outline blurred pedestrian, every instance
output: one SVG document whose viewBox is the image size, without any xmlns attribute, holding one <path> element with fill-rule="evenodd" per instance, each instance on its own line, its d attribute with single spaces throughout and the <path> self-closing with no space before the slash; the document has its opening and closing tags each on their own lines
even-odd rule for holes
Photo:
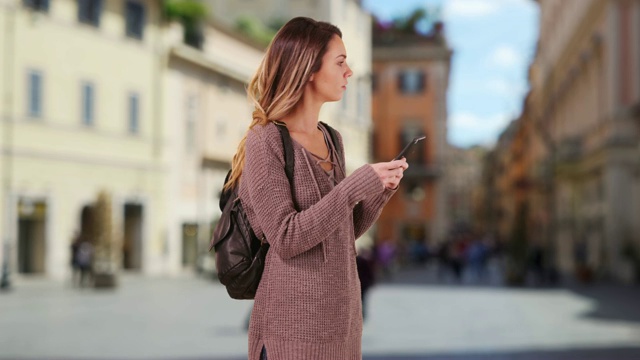
<svg viewBox="0 0 640 360">
<path fill-rule="evenodd" d="M 377 246 L 377 251 L 376 258 L 378 263 L 385 278 L 391 278 L 393 271 L 393 264 L 395 259 L 396 253 L 396 248 L 392 240 L 387 239 Z"/>
<path fill-rule="evenodd" d="M 533 281 L 535 286 L 539 286 L 544 285 L 545 281 L 544 264 L 544 250 L 540 244 L 533 244 L 530 250 L 530 266 L 533 277 Z"/>
<path fill-rule="evenodd" d="M 366 320 L 367 308 L 366 303 L 366 296 L 368 292 L 375 282 L 375 275 L 373 267 L 373 260 L 372 256 L 368 250 L 362 250 L 362 253 L 356 256 L 356 262 L 359 280 L 360 280 L 361 293 L 362 311 L 363 321 Z"/>
<path fill-rule="evenodd" d="M 77 263 L 78 257 L 78 251 L 80 246 L 81 240 L 80 234 L 77 230 L 72 240 L 70 248 L 70 254 L 71 276 L 71 282 L 73 286 L 78 285 L 80 277 L 80 268 L 78 262 Z"/>
<path fill-rule="evenodd" d="M 464 256 L 466 248 L 464 241 L 459 238 L 449 244 L 448 251 L 448 255 L 451 271 L 454 276 L 455 281 L 459 283 L 462 281 L 462 275 L 464 268 Z"/>
<path fill-rule="evenodd" d="M 76 258 L 75 262 L 78 268 L 80 274 L 79 275 L 78 286 L 83 287 L 88 286 L 92 280 L 92 274 L 93 246 L 88 240 L 84 240 L 79 243 L 78 248 L 76 254 Z"/>
<path fill-rule="evenodd" d="M 487 252 L 486 248 L 483 242 L 478 238 L 473 238 L 470 242 L 466 249 L 466 259 L 469 266 L 471 276 L 473 281 L 480 283 L 484 279 L 486 262 Z"/>
</svg>

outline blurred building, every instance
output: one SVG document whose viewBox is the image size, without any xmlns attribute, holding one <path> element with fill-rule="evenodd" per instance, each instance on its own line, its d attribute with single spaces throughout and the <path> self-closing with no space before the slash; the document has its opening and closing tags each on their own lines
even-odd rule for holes
<svg viewBox="0 0 640 360">
<path fill-rule="evenodd" d="M 625 281 L 631 281 L 640 268 L 640 221 L 640 171 L 639 141 L 640 97 L 640 43 L 637 36 L 640 23 L 640 1 L 588 0 L 538 0 L 540 7 L 540 34 L 536 56 L 530 70 L 531 89 L 525 104 L 525 116 L 531 124 L 537 143 L 533 145 L 531 171 L 536 182 L 546 184 L 545 199 L 536 201 L 532 210 L 538 214 L 546 213 L 550 219 L 547 223 L 548 245 L 554 264 L 562 273 L 573 273 L 583 261 L 596 276 L 608 276 Z"/>
<path fill-rule="evenodd" d="M 487 198 L 482 202 L 493 202 L 492 209 L 495 215 L 492 222 L 487 230 L 496 235 L 499 240 L 504 241 L 509 240 L 515 217 L 516 202 L 510 175 L 510 167 L 515 165 L 514 157 L 512 152 L 520 124 L 517 120 L 513 120 L 499 136 L 492 153 L 492 166 L 487 169 L 492 181 L 491 192 L 486 192 Z"/>
<path fill-rule="evenodd" d="M 12 272 L 44 274 L 59 278 L 70 274 L 70 242 L 78 237 L 93 241 L 95 222 L 94 208 L 100 191 L 106 191 L 111 201 L 117 269 L 174 274 L 186 269 L 211 267 L 208 248 L 212 227 L 220 212 L 218 206 L 219 193 L 234 153 L 251 120 L 252 107 L 247 98 L 245 88 L 264 54 L 264 47 L 215 22 L 205 22 L 197 37 L 190 36 L 180 24 L 162 19 L 160 3 L 155 1 L 16 1 L 0 2 L 1 94 L 0 112 L 3 117 L 1 142 L 5 151 L 1 159 L 2 197 L 2 236 Z"/>
<path fill-rule="evenodd" d="M 405 173 L 399 190 L 383 211 L 378 222 L 377 241 L 395 240 L 401 247 L 412 241 L 432 243 L 442 240 L 451 224 L 448 218 L 447 186 L 445 165 L 448 159 L 446 98 L 449 80 L 451 52 L 442 34 L 442 24 L 438 23 L 431 34 L 426 35 L 394 29 L 375 28 L 374 37 L 373 60 L 373 104 L 374 136 L 372 145 L 375 161 L 390 161 L 415 137 L 425 135 L 427 139 L 419 143 L 407 158 L 410 166 Z"/>
<path fill-rule="evenodd" d="M 2 236 L 13 272 L 61 277 L 68 273 L 70 265 L 70 245 L 75 232 L 88 236 L 91 232 L 90 213 L 100 191 L 107 190 L 113 205 L 114 235 L 121 245 L 122 268 L 154 273 L 162 269 L 165 253 L 164 213 L 166 197 L 163 178 L 165 171 L 162 160 L 165 135 L 162 128 L 159 87 L 162 83 L 161 64 L 156 52 L 161 39 L 161 8 L 157 1 L 31 1 L 5 0 L 0 3 L 0 83 L 2 124 L 0 140 L 3 150 L 1 164 Z"/>
<path fill-rule="evenodd" d="M 458 224 L 475 228 L 479 230 L 474 210 L 478 206 L 484 206 L 480 202 L 481 187 L 477 185 L 481 182 L 483 165 L 482 162 L 488 150 L 480 146 L 475 146 L 468 148 L 462 148 L 451 145 L 448 145 L 448 160 L 446 169 L 448 182 L 447 191 L 447 198 L 449 214 L 448 218 L 452 224 Z"/>
<path fill-rule="evenodd" d="M 248 100 L 245 88 L 256 70 L 264 54 L 264 47 L 230 30 L 224 25 L 209 21 L 203 30 L 204 40 L 199 49 L 180 42 L 182 28 L 174 24 L 168 36 L 170 45 L 165 88 L 166 94 L 164 103 L 168 138 L 167 150 L 169 169 L 168 199 L 169 237 L 171 260 L 169 268 L 170 272 L 196 268 L 206 271 L 212 270 L 213 263 L 208 248 L 213 226 L 220 213 L 218 205 L 220 192 L 240 140 L 245 135 L 252 118 L 253 107 Z"/>
</svg>

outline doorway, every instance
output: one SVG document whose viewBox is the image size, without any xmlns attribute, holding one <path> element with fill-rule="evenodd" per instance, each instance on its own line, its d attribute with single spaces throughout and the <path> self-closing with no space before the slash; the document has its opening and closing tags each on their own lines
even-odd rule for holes
<svg viewBox="0 0 640 360">
<path fill-rule="evenodd" d="M 198 251 L 197 247 L 198 227 L 196 223 L 184 223 L 182 226 L 182 265 L 185 267 L 195 268 L 197 264 L 197 259 Z"/>
<path fill-rule="evenodd" d="M 133 204 L 127 203 L 124 208 L 124 238 L 122 251 L 123 268 L 126 270 L 140 270 L 142 267 L 142 240 L 143 218 L 143 206 L 138 204 Z"/>
<path fill-rule="evenodd" d="M 47 207 L 45 202 L 35 202 L 24 199 L 19 201 L 18 206 L 18 235 L 17 258 L 17 265 L 18 273 L 25 274 L 43 274 L 45 270 L 46 244 L 46 215 Z"/>
</svg>

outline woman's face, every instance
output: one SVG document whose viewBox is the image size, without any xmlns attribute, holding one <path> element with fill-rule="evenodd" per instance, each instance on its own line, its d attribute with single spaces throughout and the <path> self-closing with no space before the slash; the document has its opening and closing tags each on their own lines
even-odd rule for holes
<svg viewBox="0 0 640 360">
<path fill-rule="evenodd" d="M 349 77 L 353 74 L 346 62 L 346 50 L 342 39 L 335 34 L 327 46 L 327 50 L 322 59 L 322 64 L 319 71 L 312 75 L 309 83 L 310 89 L 317 98 L 323 102 L 332 101 L 339 101 L 342 97 L 347 85 Z"/>
</svg>

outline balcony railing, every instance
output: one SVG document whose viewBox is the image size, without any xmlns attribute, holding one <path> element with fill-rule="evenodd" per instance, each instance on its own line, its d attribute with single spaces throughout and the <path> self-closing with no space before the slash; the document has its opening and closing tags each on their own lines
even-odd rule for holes
<svg viewBox="0 0 640 360">
<path fill-rule="evenodd" d="M 583 155 L 583 142 L 581 137 L 567 137 L 559 142 L 557 149 L 556 157 L 556 161 L 561 164 L 562 163 L 568 163 L 577 161 L 581 159 Z"/>
<path fill-rule="evenodd" d="M 424 164 L 420 165 L 416 164 L 410 164 L 409 168 L 404 172 L 404 178 L 413 179 L 435 179 L 441 176 L 443 172 L 441 166 L 434 164 Z"/>
</svg>

